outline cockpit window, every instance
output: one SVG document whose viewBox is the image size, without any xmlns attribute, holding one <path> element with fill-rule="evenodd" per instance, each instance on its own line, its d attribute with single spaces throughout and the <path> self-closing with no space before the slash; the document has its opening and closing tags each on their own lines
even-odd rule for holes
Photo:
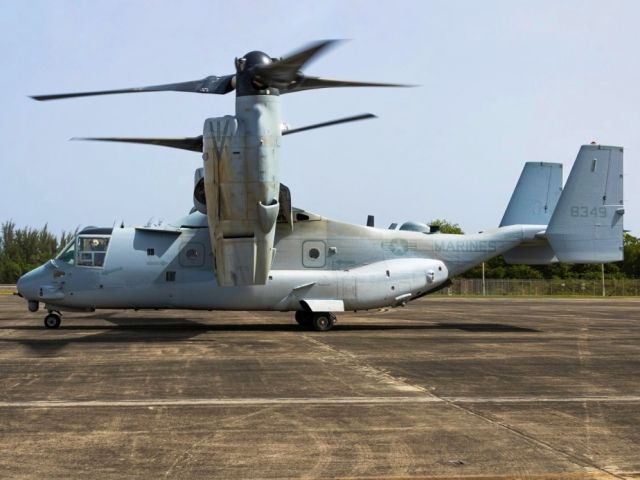
<svg viewBox="0 0 640 480">
<path fill-rule="evenodd" d="M 75 265 L 75 247 L 76 243 L 75 239 L 69 243 L 61 252 L 61 253 L 57 255 L 56 259 L 71 265 Z"/>
<path fill-rule="evenodd" d="M 89 236 L 79 235 L 76 242 L 77 253 L 76 257 L 78 266 L 82 266 L 103 267 L 109 242 L 109 236 Z"/>
</svg>

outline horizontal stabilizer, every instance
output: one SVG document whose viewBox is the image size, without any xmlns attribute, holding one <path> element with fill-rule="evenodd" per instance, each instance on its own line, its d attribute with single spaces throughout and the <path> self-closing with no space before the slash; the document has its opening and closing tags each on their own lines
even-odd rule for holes
<svg viewBox="0 0 640 480">
<path fill-rule="evenodd" d="M 546 239 L 537 239 L 536 241 L 522 244 L 504 253 L 503 257 L 507 264 L 543 265 L 547 265 L 558 261 L 555 253 Z"/>
<path fill-rule="evenodd" d="M 623 149 L 618 147 L 595 145 L 583 145 L 580 150 L 563 191 L 547 228 L 546 237 L 560 262 L 586 263 L 599 263 L 623 260 Z"/>
</svg>

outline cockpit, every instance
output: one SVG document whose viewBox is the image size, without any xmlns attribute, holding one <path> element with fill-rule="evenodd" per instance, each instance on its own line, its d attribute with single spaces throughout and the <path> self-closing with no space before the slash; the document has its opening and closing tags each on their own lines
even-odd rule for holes
<svg viewBox="0 0 640 480">
<path fill-rule="evenodd" d="M 105 260 L 112 232 L 112 228 L 84 228 L 54 259 L 72 265 L 83 267 L 103 267 Z"/>
</svg>

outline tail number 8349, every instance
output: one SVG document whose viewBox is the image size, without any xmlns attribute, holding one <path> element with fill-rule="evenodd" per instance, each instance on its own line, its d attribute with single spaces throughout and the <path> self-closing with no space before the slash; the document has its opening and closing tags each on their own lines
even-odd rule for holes
<svg viewBox="0 0 640 480">
<path fill-rule="evenodd" d="M 605 207 L 599 207 L 577 206 L 572 206 L 570 210 L 570 215 L 573 217 L 598 217 L 602 218 L 607 216 L 607 211 Z"/>
</svg>

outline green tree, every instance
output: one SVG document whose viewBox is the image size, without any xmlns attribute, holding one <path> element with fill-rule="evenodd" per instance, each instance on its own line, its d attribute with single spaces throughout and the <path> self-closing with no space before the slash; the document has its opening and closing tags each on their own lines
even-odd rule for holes
<svg viewBox="0 0 640 480">
<path fill-rule="evenodd" d="M 0 241 L 0 283 L 15 283 L 22 274 L 44 263 L 55 256 L 57 251 L 74 237 L 76 233 L 62 233 L 59 238 L 52 234 L 46 225 L 40 230 L 29 227 L 18 229 L 12 220 L 2 223 Z"/>
<path fill-rule="evenodd" d="M 623 275 L 629 278 L 640 278 L 640 239 L 628 233 L 624 233 L 624 260 L 616 264 Z"/>
<path fill-rule="evenodd" d="M 449 234 L 465 234 L 459 225 L 459 224 L 455 223 L 451 223 L 446 220 L 442 219 L 435 219 L 427 223 L 432 226 L 439 226 L 442 233 Z"/>
</svg>

